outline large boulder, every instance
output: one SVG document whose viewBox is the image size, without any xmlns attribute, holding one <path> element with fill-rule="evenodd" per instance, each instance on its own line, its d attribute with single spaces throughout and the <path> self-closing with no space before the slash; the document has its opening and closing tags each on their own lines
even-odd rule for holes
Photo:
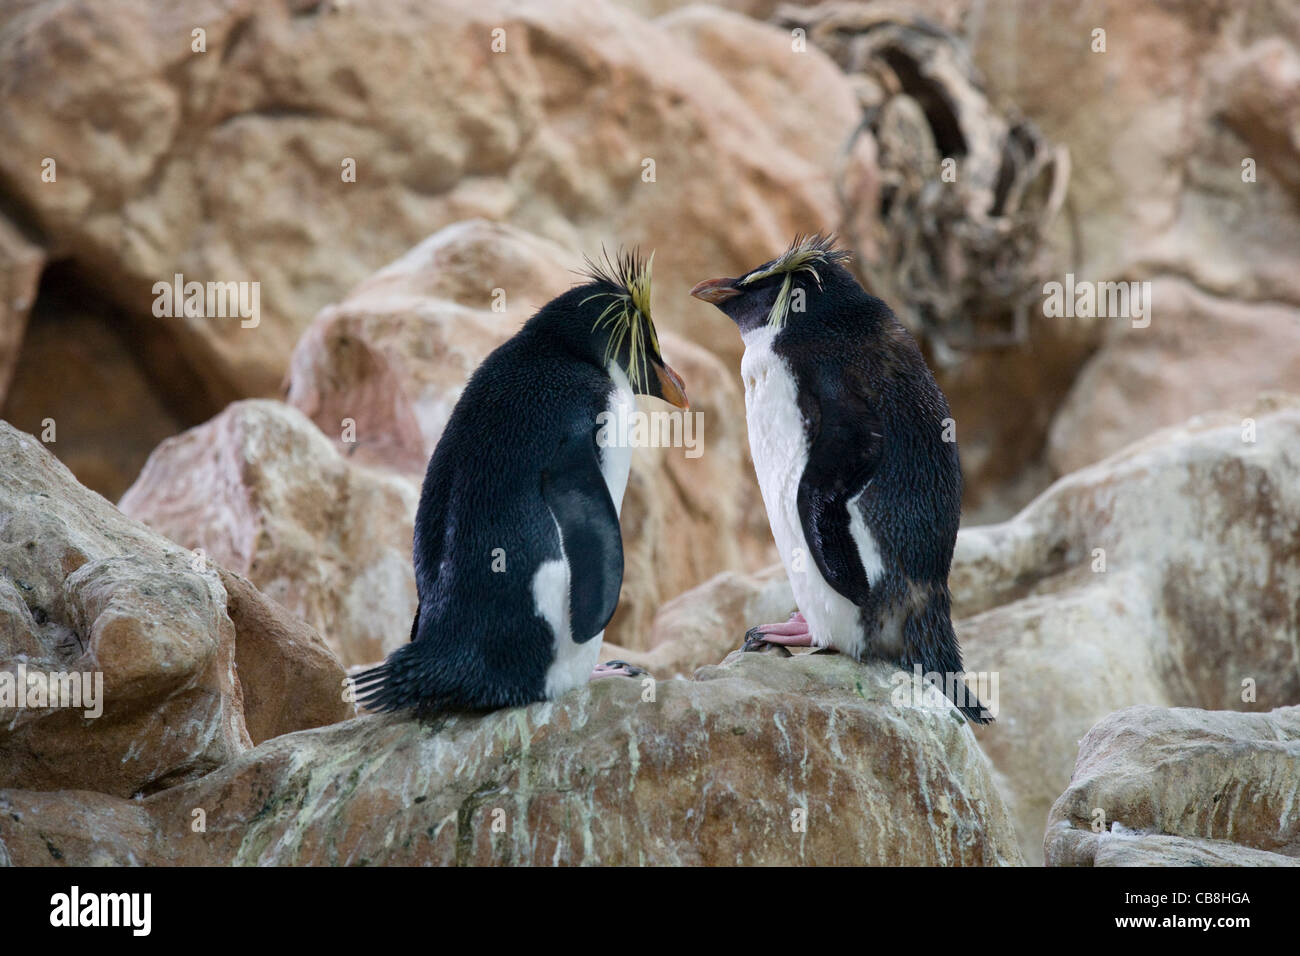
<svg viewBox="0 0 1300 956">
<path fill-rule="evenodd" d="M 1028 859 L 1035 859 L 1048 809 L 1069 780 L 1076 744 L 1095 723 L 1117 709 L 1138 704 L 1262 712 L 1300 700 L 1300 464 L 1294 452 L 1300 439 L 1300 398 L 1263 396 L 1254 407 L 1197 418 L 1149 437 L 1107 460 L 1061 479 L 1010 522 L 960 532 L 950 584 L 968 669 L 998 675 L 1001 706 L 996 723 L 976 733 L 1000 774 Z"/>
<path fill-rule="evenodd" d="M 8 131 L 0 168 L 4 209 L 23 210 L 23 224 L 48 254 L 72 261 L 124 311 L 152 319 L 156 281 L 259 281 L 260 321 L 249 329 L 237 318 L 158 318 L 178 355 L 220 401 L 274 392 L 295 342 L 314 313 L 435 229 L 474 215 L 506 221 L 574 247 L 593 249 L 614 241 L 657 247 L 665 292 L 681 301 L 682 315 L 665 323 L 736 356 L 740 342 L 724 318 L 684 294 L 704 274 L 734 273 L 774 255 L 799 231 L 835 227 L 837 212 L 830 162 L 859 119 L 850 84 L 815 50 L 797 54 L 776 28 L 744 23 L 747 53 L 763 62 L 746 70 L 764 74 L 764 97 L 745 96 L 682 34 L 606 0 L 333 3 L 320 0 L 124 1 L 107 14 L 92 2 L 11 6 L 0 17 L 0 127 Z M 55 160 L 56 181 L 43 180 L 46 158 Z M 791 134 L 790 118 L 817 114 Z"/>
<path fill-rule="evenodd" d="M 700 671 L 692 681 L 601 680 L 546 703 L 479 716 L 448 717 L 432 727 L 396 717 L 370 717 L 272 740 L 219 771 L 135 803 L 95 794 L 0 792 L 0 845 L 13 863 L 362 864 L 756 864 L 1007 865 L 1021 862 L 1015 836 L 987 764 L 967 725 L 947 706 L 932 707 L 897 701 L 902 685 L 885 665 L 864 666 L 832 655 L 777 656 L 749 654 Z M 85 834 L 97 830 L 109 835 L 95 844 Z"/>
<path fill-rule="evenodd" d="M 1108 716 L 1083 738 L 1070 785 L 1051 808 L 1045 842 L 1046 860 L 1051 865 L 1140 866 L 1300 866 L 1300 811 L 1295 798 L 1300 789 L 1300 707 L 1285 707 L 1266 713 L 1239 713 L 1145 706 L 1128 708 Z"/>
<path fill-rule="evenodd" d="M 122 797 L 149 793 L 204 775 L 250 748 L 249 715 L 260 739 L 349 716 L 354 711 L 341 694 L 342 669 L 312 634 L 296 633 L 292 648 L 274 630 L 284 613 L 228 577 L 229 591 L 218 568 L 118 513 L 107 501 L 80 486 L 37 440 L 0 421 L 0 691 L 0 786 L 37 790 L 86 789 Z M 240 641 L 256 646 L 261 665 L 292 656 L 305 662 L 292 673 L 300 686 L 287 688 L 279 668 L 241 667 Z M 302 705 L 325 688 L 329 697 Z M 277 710 L 275 700 L 301 705 Z"/>
<path fill-rule="evenodd" d="M 348 461 L 297 409 L 268 399 L 236 402 L 211 421 L 165 441 L 153 452 L 140 476 L 119 502 L 121 510 L 185 547 L 198 550 L 214 562 L 248 577 L 256 588 L 315 628 L 346 665 L 376 660 L 408 639 L 417 601 L 410 552 L 418 489 L 413 480 Z"/>
</svg>

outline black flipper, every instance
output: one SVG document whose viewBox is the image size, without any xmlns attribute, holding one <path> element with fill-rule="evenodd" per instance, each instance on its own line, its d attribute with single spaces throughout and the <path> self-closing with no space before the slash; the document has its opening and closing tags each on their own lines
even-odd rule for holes
<svg viewBox="0 0 1300 956">
<path fill-rule="evenodd" d="M 870 389 L 848 369 L 842 379 L 806 384 L 800 404 L 810 429 L 809 457 L 798 488 L 797 507 L 805 537 L 814 562 L 829 585 L 861 608 L 872 602 L 872 590 L 850 530 L 849 502 L 866 489 L 880 464 L 883 452 L 883 429 L 870 397 Z M 925 673 L 962 674 L 961 656 L 950 618 L 947 587 L 936 587 L 920 610 L 906 615 L 902 632 L 905 663 L 920 663 Z M 984 724 L 993 720 L 973 693 L 953 703 L 972 722 Z M 889 600 L 878 593 L 874 600 Z"/>
<path fill-rule="evenodd" d="M 570 568 L 570 606 L 572 635 L 575 642 L 584 643 L 603 630 L 615 611 L 620 593 L 624 563 L 618 515 L 601 471 L 594 431 L 582 431 L 567 438 L 559 447 L 540 477 L 542 494 L 559 527 L 564 553 Z"/>
<path fill-rule="evenodd" d="M 868 599 L 870 587 L 850 529 L 848 502 L 866 488 L 879 465 L 884 445 L 879 416 L 861 388 L 854 388 L 852 375 L 846 373 L 844 378 L 817 383 L 826 390 L 822 395 L 806 389 L 801 406 L 810 424 L 811 437 L 808 459 L 797 493 L 797 509 L 810 553 L 825 580 L 838 592 L 861 607 Z"/>
</svg>

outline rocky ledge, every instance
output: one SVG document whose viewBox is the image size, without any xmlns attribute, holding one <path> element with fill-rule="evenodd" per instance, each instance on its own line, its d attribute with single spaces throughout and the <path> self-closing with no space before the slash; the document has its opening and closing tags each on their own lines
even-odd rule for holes
<svg viewBox="0 0 1300 956">
<path fill-rule="evenodd" d="M 687 680 L 611 679 L 596 682 L 555 701 L 481 716 L 453 716 L 432 724 L 374 715 L 275 738 L 198 780 L 134 801 L 91 791 L 0 791 L 0 841 L 13 864 L 756 864 L 1008 865 L 1022 862 L 1015 834 L 987 761 L 965 723 L 946 705 L 899 706 L 895 696 L 903 685 L 885 665 L 862 666 L 837 655 L 737 654 Z"/>
</svg>

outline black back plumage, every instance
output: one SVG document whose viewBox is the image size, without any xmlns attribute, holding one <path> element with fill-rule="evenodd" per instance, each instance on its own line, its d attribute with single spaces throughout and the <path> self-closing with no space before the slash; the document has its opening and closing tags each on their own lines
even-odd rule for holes
<svg viewBox="0 0 1300 956">
<path fill-rule="evenodd" d="M 471 377 L 453 411 L 428 466 L 415 522 L 413 555 L 419 603 L 409 643 L 395 650 L 384 663 L 354 678 L 358 700 L 373 711 L 414 707 L 423 714 L 515 706 L 542 699 L 547 670 L 554 659 L 554 633 L 537 611 L 532 578 L 540 562 L 565 558 L 572 572 L 571 625 L 575 642 L 587 641 L 602 630 L 615 609 L 622 578 L 623 557 L 616 510 L 600 471 L 600 451 L 596 445 L 597 416 L 607 408 L 613 385 L 605 368 L 612 357 L 625 367 L 635 358 L 629 340 L 639 334 L 652 359 L 662 361 L 648 313 L 648 270 L 632 257 L 592 270 L 591 280 L 551 301 L 516 334 L 489 355 Z M 629 303 L 643 292 L 647 300 L 629 312 L 628 322 L 645 322 L 641 331 L 620 326 L 608 303 Z M 645 289 L 630 288 L 626 277 L 644 274 Z"/>
</svg>

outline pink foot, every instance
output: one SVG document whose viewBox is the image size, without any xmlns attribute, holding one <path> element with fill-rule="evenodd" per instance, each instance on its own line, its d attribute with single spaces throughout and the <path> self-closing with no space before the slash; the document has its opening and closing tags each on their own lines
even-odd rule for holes
<svg viewBox="0 0 1300 956">
<path fill-rule="evenodd" d="M 596 665 L 591 674 L 589 680 L 593 680 L 606 677 L 617 676 L 635 677 L 648 673 L 643 669 L 619 660 L 612 660 Z"/>
<path fill-rule="evenodd" d="M 759 626 L 750 629 L 746 634 L 743 650 L 756 650 L 766 643 L 788 647 L 803 647 L 814 646 L 809 627 L 803 615 L 796 610 L 786 622 Z"/>
</svg>

